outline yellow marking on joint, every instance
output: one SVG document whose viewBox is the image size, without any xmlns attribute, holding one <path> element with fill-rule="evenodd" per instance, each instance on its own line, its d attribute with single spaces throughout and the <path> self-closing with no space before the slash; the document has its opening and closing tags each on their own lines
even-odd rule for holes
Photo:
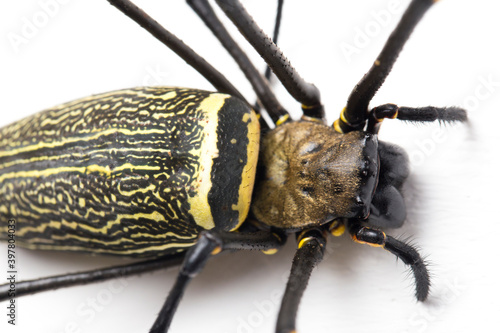
<svg viewBox="0 0 500 333">
<path fill-rule="evenodd" d="M 342 129 L 339 124 L 339 119 L 337 119 L 336 121 L 335 119 L 333 126 L 336 132 L 341 133 L 339 134 L 343 134 L 344 133 Z"/>
<path fill-rule="evenodd" d="M 266 250 L 264 250 L 260 251 L 263 253 L 267 255 L 273 255 L 277 253 L 278 251 L 278 249 L 274 248 Z"/>
<path fill-rule="evenodd" d="M 318 108 L 318 105 L 309 105 L 301 104 L 301 108 L 304 109 L 314 109 Z M 320 106 L 321 108 L 321 105 Z"/>
<path fill-rule="evenodd" d="M 254 111 L 253 110 L 249 113 L 245 113 L 243 117 L 242 121 L 247 124 L 247 135 L 248 139 L 247 152 L 247 162 L 243 168 L 242 175 L 242 180 L 238 192 L 238 202 L 236 205 L 232 205 L 232 209 L 238 211 L 238 223 L 232 230 L 237 230 L 247 217 L 250 207 L 252 194 L 254 186 L 257 163 L 259 153 L 260 135 L 260 124 Z"/>
<path fill-rule="evenodd" d="M 305 245 L 314 238 L 312 237 L 304 237 L 306 238 L 302 238 L 299 243 L 297 248 L 299 249 L 303 247 Z"/>
<path fill-rule="evenodd" d="M 335 120 L 333 126 L 336 132 L 343 134 L 344 132 L 341 127 L 340 125 L 340 121 L 344 122 L 345 124 L 349 125 L 349 123 L 346 119 L 345 116 L 344 112 L 345 114 L 346 107 L 344 107 L 340 113 L 339 118 L 340 119 Z"/>
<path fill-rule="evenodd" d="M 361 244 L 365 244 L 374 247 L 379 248 L 383 248 L 385 247 L 386 239 L 387 238 L 385 233 L 383 232 L 382 232 L 384 239 L 383 244 L 377 244 L 371 243 L 364 241 L 360 240 L 355 236 L 357 235 L 352 235 L 352 239 L 357 243 Z"/>
<path fill-rule="evenodd" d="M 222 247 L 220 246 L 218 246 L 213 249 L 215 250 L 212 250 L 211 255 L 216 255 L 220 253 L 221 251 L 222 253 Z"/>
<path fill-rule="evenodd" d="M 329 230 L 332 235 L 336 237 L 342 236 L 345 232 L 346 228 L 344 224 L 339 224 L 334 226 Z"/>
<path fill-rule="evenodd" d="M 323 124 L 324 123 L 322 119 L 311 117 L 304 115 L 302 115 L 301 118 L 302 121 L 306 121 L 315 122 Z"/>
<path fill-rule="evenodd" d="M 396 119 L 398 115 L 398 111 L 397 109 L 395 113 L 391 118 L 392 119 Z"/>
<path fill-rule="evenodd" d="M 204 136 L 201 142 L 201 146 L 199 150 L 191 150 L 191 154 L 198 157 L 200 168 L 194 178 L 199 180 L 198 184 L 193 184 L 197 187 L 196 196 L 188 198 L 188 202 L 191 208 L 189 212 L 193 217 L 196 224 L 207 230 L 215 227 L 215 225 L 208 200 L 208 194 L 212 186 L 211 175 L 213 165 L 213 161 L 219 154 L 217 147 L 217 135 L 213 135 L 217 133 L 218 119 L 218 113 L 224 104 L 225 100 L 231 96 L 228 95 L 215 93 L 210 95 L 199 104 L 198 108 L 205 116 L 205 127 L 203 131 Z"/>
<path fill-rule="evenodd" d="M 382 248 L 384 247 L 384 244 L 376 244 L 363 242 L 365 243 L 362 243 L 373 247 Z"/>
<path fill-rule="evenodd" d="M 346 120 L 345 116 L 344 112 L 345 114 L 346 107 L 344 107 L 341 112 L 339 117 L 344 123 L 348 124 L 350 123 Z"/>
<path fill-rule="evenodd" d="M 342 235 L 344 234 L 346 229 L 345 225 L 340 225 L 339 227 L 334 230 L 331 231 L 331 233 L 332 235 L 337 237 Z"/>
<path fill-rule="evenodd" d="M 378 60 L 379 59 L 375 60 L 374 65 L 377 66 L 378 66 L 382 63 Z"/>
<path fill-rule="evenodd" d="M 287 121 L 288 121 L 290 117 L 289 114 L 286 114 L 282 116 L 275 122 L 276 126 L 280 126 L 281 125 Z"/>
</svg>

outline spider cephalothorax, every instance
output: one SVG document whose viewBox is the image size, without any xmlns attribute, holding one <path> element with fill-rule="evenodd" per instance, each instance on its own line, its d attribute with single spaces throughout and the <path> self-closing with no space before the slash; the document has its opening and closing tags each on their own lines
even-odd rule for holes
<svg viewBox="0 0 500 333">
<path fill-rule="evenodd" d="M 354 218 L 366 218 L 369 214 L 370 204 L 376 187 L 378 175 L 378 141 L 376 135 L 359 131 L 355 131 L 345 134 L 338 133 L 333 128 L 317 122 L 301 121 L 282 125 L 264 136 L 261 147 L 259 179 L 256 185 L 252 208 L 255 217 L 267 225 L 290 229 L 321 225 L 339 217 Z"/>
</svg>

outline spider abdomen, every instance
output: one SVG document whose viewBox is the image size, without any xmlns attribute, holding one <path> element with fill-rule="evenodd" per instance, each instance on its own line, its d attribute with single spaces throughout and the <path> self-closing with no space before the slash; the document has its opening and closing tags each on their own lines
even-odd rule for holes
<svg viewBox="0 0 500 333">
<path fill-rule="evenodd" d="M 115 91 L 84 98 L 49 109 L 0 129 L 0 219 L 5 222 L 13 216 L 16 220 L 16 236 L 19 243 L 31 248 L 62 250 L 133 256 L 152 256 L 182 251 L 196 242 L 199 232 L 205 229 L 232 230 L 243 222 L 249 209 L 259 145 L 260 129 L 255 113 L 243 102 L 228 95 L 188 89 L 157 87 Z M 6 225 L 0 225 L 0 235 L 7 235 Z"/>
</svg>

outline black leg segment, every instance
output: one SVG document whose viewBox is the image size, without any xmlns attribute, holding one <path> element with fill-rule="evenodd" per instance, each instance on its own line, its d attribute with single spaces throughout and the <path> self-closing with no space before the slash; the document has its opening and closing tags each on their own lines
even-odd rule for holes
<svg viewBox="0 0 500 333">
<path fill-rule="evenodd" d="M 275 23 L 273 35 L 273 41 L 277 46 L 278 42 L 278 39 L 280 30 L 282 14 L 284 2 L 284 0 L 278 0 L 277 12 L 276 13 Z M 269 80 L 271 76 L 271 68 L 267 65 L 265 72 L 265 77 L 268 81 Z"/>
<path fill-rule="evenodd" d="M 150 331 L 155 333 L 166 332 L 169 327 L 176 309 L 184 293 L 185 289 L 192 278 L 200 272 L 205 265 L 211 255 L 217 248 L 221 248 L 222 244 L 217 238 L 213 237 L 209 232 L 201 236 L 196 245 L 191 248 L 187 253 L 175 283 Z"/>
<path fill-rule="evenodd" d="M 354 241 L 360 243 L 383 248 L 394 254 L 406 264 L 410 266 L 415 277 L 416 289 L 416 293 L 415 293 L 417 300 L 422 301 L 426 300 L 429 292 L 430 284 L 429 274 L 424 261 L 420 256 L 416 249 L 412 246 L 387 235 L 382 231 L 363 226 L 357 221 L 350 220 L 348 225 L 348 229 Z"/>
<path fill-rule="evenodd" d="M 293 260 L 291 271 L 279 313 L 276 329 L 276 333 L 288 333 L 295 332 L 296 320 L 299 304 L 308 283 L 312 271 L 318 263 L 322 260 L 326 243 L 325 234 L 320 229 L 312 229 L 301 233 L 298 238 L 298 248 Z"/>
<path fill-rule="evenodd" d="M 363 77 L 354 88 L 348 99 L 346 107 L 342 112 L 341 116 L 336 122 L 337 124 L 336 128 L 341 128 L 345 133 L 354 130 L 359 130 L 363 128 L 368 115 L 368 104 L 381 86 L 390 72 L 404 45 L 416 26 L 427 10 L 431 7 L 435 0 L 413 0 L 403 15 L 397 26 L 390 36 L 379 55 L 368 72 Z"/>
<path fill-rule="evenodd" d="M 435 121 L 451 123 L 452 122 L 467 122 L 467 111 L 458 107 L 437 107 L 431 106 L 414 108 L 410 107 L 400 107 L 394 104 L 386 104 L 375 107 L 370 111 L 368 120 L 367 131 L 374 134 L 378 133 L 381 124 L 384 119 L 396 119 L 414 122 L 431 122 Z"/>
<path fill-rule="evenodd" d="M 217 231 L 208 231 L 202 233 L 197 243 L 192 247 L 187 252 L 176 281 L 169 294 L 157 318 L 150 331 L 152 333 L 160 333 L 167 332 L 178 305 L 190 280 L 201 271 L 210 257 L 224 250 L 254 250 L 269 251 L 279 249 L 286 241 L 286 235 L 263 231 L 259 231 L 251 233 L 240 233 Z"/>
<path fill-rule="evenodd" d="M 126 0 L 107 0 L 114 6 L 137 23 L 178 55 L 205 78 L 220 92 L 229 94 L 239 98 L 244 101 L 246 100 L 237 89 L 219 72 L 204 59 L 195 52 L 174 35 L 167 30 L 141 9 L 130 1 Z"/>
<path fill-rule="evenodd" d="M 184 257 L 184 253 L 178 254 L 152 260 L 108 268 L 55 276 L 33 280 L 16 282 L 16 297 L 28 295 L 50 290 L 73 286 L 105 281 L 110 279 L 134 275 L 161 269 L 180 265 Z M 8 299 L 9 284 L 0 285 L 0 301 Z"/>
<path fill-rule="evenodd" d="M 430 287 L 430 280 L 428 271 L 425 263 L 415 248 L 410 245 L 405 243 L 390 236 L 387 237 L 384 248 L 395 255 L 402 260 L 405 264 L 410 266 L 415 277 L 416 285 L 415 295 L 418 301 L 425 301 L 428 295 Z"/>
<path fill-rule="evenodd" d="M 288 114 L 284 107 L 280 104 L 268 85 L 267 80 L 264 79 L 248 57 L 233 39 L 218 18 L 207 0 L 187 0 L 188 3 L 209 28 L 237 63 L 251 84 L 259 99 L 267 111 L 274 123 Z"/>
<path fill-rule="evenodd" d="M 276 75 L 290 94 L 303 105 L 304 114 L 309 117 L 324 119 L 324 111 L 321 103 L 319 90 L 313 85 L 303 80 L 273 41 L 260 29 L 252 18 L 238 0 L 217 0 L 218 4 L 225 13 L 237 27 L 241 33 L 266 62 Z"/>
</svg>

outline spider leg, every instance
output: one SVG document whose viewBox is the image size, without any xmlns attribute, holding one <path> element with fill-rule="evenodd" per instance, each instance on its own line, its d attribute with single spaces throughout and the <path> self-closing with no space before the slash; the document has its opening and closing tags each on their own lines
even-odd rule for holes
<svg viewBox="0 0 500 333">
<path fill-rule="evenodd" d="M 370 245 L 376 247 L 381 247 L 397 256 L 399 258 L 406 264 L 410 266 L 414 275 L 416 284 L 416 298 L 420 301 L 425 301 L 429 292 L 430 284 L 429 273 L 423 260 L 415 248 L 408 244 L 387 235 L 382 231 L 363 226 L 358 220 L 350 220 L 348 223 L 348 229 L 353 240 L 358 243 Z"/>
<path fill-rule="evenodd" d="M 280 30 L 284 0 L 278 0 L 278 2 L 276 14 L 275 23 L 273 35 L 273 41 L 276 45 L 278 43 L 278 39 Z M 269 80 L 271 76 L 271 68 L 267 65 L 265 72 L 265 77 L 268 81 Z"/>
<path fill-rule="evenodd" d="M 286 333 L 295 332 L 296 318 L 300 301 L 306 288 L 312 271 L 317 264 L 322 260 L 326 243 L 325 234 L 321 231 L 317 229 L 310 229 L 299 234 L 298 241 L 298 248 L 294 257 L 289 278 L 282 301 L 276 328 L 276 333 Z"/>
<path fill-rule="evenodd" d="M 198 274 L 203 268 L 210 257 L 224 250 L 260 250 L 265 252 L 272 253 L 281 247 L 286 242 L 286 235 L 265 231 L 260 231 L 248 233 L 242 232 L 237 233 L 220 231 L 207 231 L 202 233 L 197 243 L 187 251 L 175 283 L 171 290 L 150 331 L 152 333 L 158 333 L 167 332 L 178 305 L 190 280 Z"/>
<path fill-rule="evenodd" d="M 324 120 L 324 110 L 320 100 L 320 93 L 316 86 L 305 81 L 291 65 L 291 64 L 276 45 L 258 26 L 242 5 L 238 0 L 216 0 L 217 3 L 224 12 L 247 40 L 266 62 L 286 89 L 295 99 L 301 103 L 304 114 L 306 117 Z"/>
<path fill-rule="evenodd" d="M 101 269 L 97 269 L 91 271 L 66 274 L 31 280 L 16 282 L 16 297 L 34 294 L 40 292 L 78 285 L 83 285 L 95 282 L 99 282 L 115 278 L 128 276 L 180 265 L 185 254 L 181 253 L 156 259 L 130 264 Z M 0 301 L 8 299 L 9 284 L 0 285 Z"/>
<path fill-rule="evenodd" d="M 244 52 L 233 39 L 218 18 L 207 0 L 187 0 L 187 2 L 217 38 L 237 63 L 251 84 L 259 99 L 266 109 L 274 123 L 278 122 L 280 118 L 287 116 L 288 112 L 278 101 L 276 97 L 271 90 L 266 79 L 262 76 Z"/>
<path fill-rule="evenodd" d="M 369 103 L 375 94 L 382 85 L 390 72 L 402 49 L 416 26 L 422 18 L 425 13 L 432 5 L 436 1 L 432 0 L 413 0 L 406 10 L 398 24 L 392 33 L 375 61 L 369 70 L 354 88 L 348 98 L 347 104 L 344 110 L 342 111 L 339 119 L 335 121 L 334 128 L 341 133 L 346 133 L 350 131 L 362 129 L 368 116 L 368 107 Z"/>
<path fill-rule="evenodd" d="M 205 78 L 220 92 L 229 94 L 237 97 L 244 101 L 246 100 L 241 94 L 225 77 L 194 51 L 173 34 L 167 30 L 140 8 L 128 0 L 109 0 L 107 1 L 121 11 L 169 48 L 185 61 Z"/>
<path fill-rule="evenodd" d="M 284 0 L 278 0 L 275 21 L 273 36 L 272 40 L 277 46 L 278 42 L 278 41 L 281 23 Z M 270 78 L 271 80 L 271 69 L 267 64 L 266 66 L 264 76 L 270 85 L 271 85 Z M 253 108 L 257 112 L 260 110 L 261 106 L 259 100 L 257 100 L 254 104 Z"/>
<path fill-rule="evenodd" d="M 417 122 L 432 122 L 437 120 L 441 122 L 463 122 L 467 121 L 467 114 L 464 109 L 457 107 L 437 107 L 431 106 L 414 108 L 410 107 L 400 107 L 394 104 L 386 104 L 375 107 L 370 111 L 367 128 L 367 132 L 375 134 L 378 133 L 381 124 L 384 119 L 396 119 Z"/>
</svg>

